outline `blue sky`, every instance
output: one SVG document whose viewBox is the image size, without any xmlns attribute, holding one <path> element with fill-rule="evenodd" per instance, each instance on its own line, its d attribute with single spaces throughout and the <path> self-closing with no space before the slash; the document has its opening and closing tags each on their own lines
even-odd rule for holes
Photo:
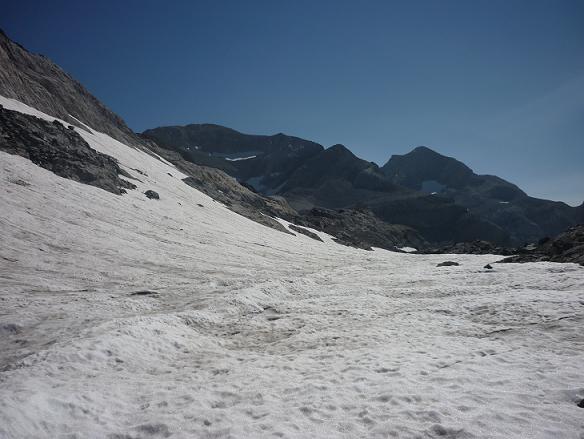
<svg viewBox="0 0 584 439">
<path fill-rule="evenodd" d="M 387 1 L 155 1 L 45 2 L 22 0 L 3 4 L 0 25 L 8 35 L 32 51 L 44 54 L 63 67 L 137 131 L 157 126 L 206 122 L 222 124 L 248 133 L 271 134 L 282 132 L 316 141 L 326 146 L 341 142 L 362 158 L 384 164 L 392 154 L 402 154 L 421 144 L 465 162 L 478 173 L 496 174 L 520 186 L 531 195 L 579 204 L 584 200 L 584 1 L 545 0 Z"/>
</svg>

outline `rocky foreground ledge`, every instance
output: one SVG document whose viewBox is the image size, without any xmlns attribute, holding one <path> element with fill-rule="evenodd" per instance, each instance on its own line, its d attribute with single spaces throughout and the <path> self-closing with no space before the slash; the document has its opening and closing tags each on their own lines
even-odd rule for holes
<svg viewBox="0 0 584 439">
<path fill-rule="evenodd" d="M 506 258 L 498 262 L 507 263 L 542 262 L 545 261 L 551 262 L 570 263 L 576 263 L 584 266 L 584 225 L 578 225 L 568 229 L 568 230 L 554 238 L 546 238 L 540 241 L 537 246 L 528 247 L 524 249 L 518 254 Z"/>
</svg>

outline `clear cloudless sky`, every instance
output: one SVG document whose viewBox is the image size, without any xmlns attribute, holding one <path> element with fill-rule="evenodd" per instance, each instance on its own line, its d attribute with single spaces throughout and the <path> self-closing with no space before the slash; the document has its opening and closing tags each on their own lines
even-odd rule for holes
<svg viewBox="0 0 584 439">
<path fill-rule="evenodd" d="M 0 0 L 0 25 L 6 33 L 31 51 L 44 54 L 68 71 L 137 131 L 159 126 L 206 122 L 222 124 L 247 133 L 270 134 L 281 132 L 313 140 L 327 146 L 342 142 L 360 157 L 383 165 L 392 154 L 402 154 L 421 144 L 465 162 L 478 173 L 496 174 L 517 184 L 531 195 L 579 204 L 584 200 L 584 0 L 501 0 L 321 1 L 317 0 L 223 1 L 57 1 Z"/>
</svg>

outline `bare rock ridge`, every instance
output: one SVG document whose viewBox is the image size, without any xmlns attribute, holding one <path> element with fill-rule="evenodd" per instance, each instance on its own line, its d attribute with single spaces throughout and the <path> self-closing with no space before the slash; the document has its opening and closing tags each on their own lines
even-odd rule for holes
<svg viewBox="0 0 584 439">
<path fill-rule="evenodd" d="M 115 194 L 120 194 L 136 186 L 119 176 L 125 174 L 114 159 L 93 149 L 73 130 L 66 127 L 57 121 L 50 122 L 28 115 L 5 109 L 0 106 L 0 151 L 22 156 L 62 177 L 101 188 Z"/>
<path fill-rule="evenodd" d="M 44 56 L 32 53 L 8 38 L 6 34 L 0 28 L 0 95 L 20 101 L 47 114 L 57 117 L 83 129 L 85 124 L 91 129 L 101 131 L 122 142 L 132 145 L 136 144 L 137 138 L 121 118 L 112 112 L 91 94 L 77 81 L 50 60 Z"/>
</svg>

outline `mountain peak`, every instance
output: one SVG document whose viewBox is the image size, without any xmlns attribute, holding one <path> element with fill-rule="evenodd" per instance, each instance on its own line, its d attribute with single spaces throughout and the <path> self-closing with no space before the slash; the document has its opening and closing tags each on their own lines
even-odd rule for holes
<svg viewBox="0 0 584 439">
<path fill-rule="evenodd" d="M 463 163 L 451 157 L 445 156 L 425 146 L 418 146 L 407 154 L 401 155 L 393 155 L 387 163 L 382 168 L 382 172 L 395 183 L 419 190 L 425 181 L 435 181 L 443 185 L 453 187 L 458 187 L 466 185 L 475 175 L 473 171 Z"/>
<path fill-rule="evenodd" d="M 352 154 L 352 152 L 345 146 L 341 144 L 336 144 L 328 148 L 328 151 L 338 153 L 348 153 Z"/>
<path fill-rule="evenodd" d="M 439 153 L 426 146 L 420 145 L 422 146 L 418 146 L 411 151 L 410 154 L 413 153 L 430 153 L 440 155 Z"/>
</svg>

